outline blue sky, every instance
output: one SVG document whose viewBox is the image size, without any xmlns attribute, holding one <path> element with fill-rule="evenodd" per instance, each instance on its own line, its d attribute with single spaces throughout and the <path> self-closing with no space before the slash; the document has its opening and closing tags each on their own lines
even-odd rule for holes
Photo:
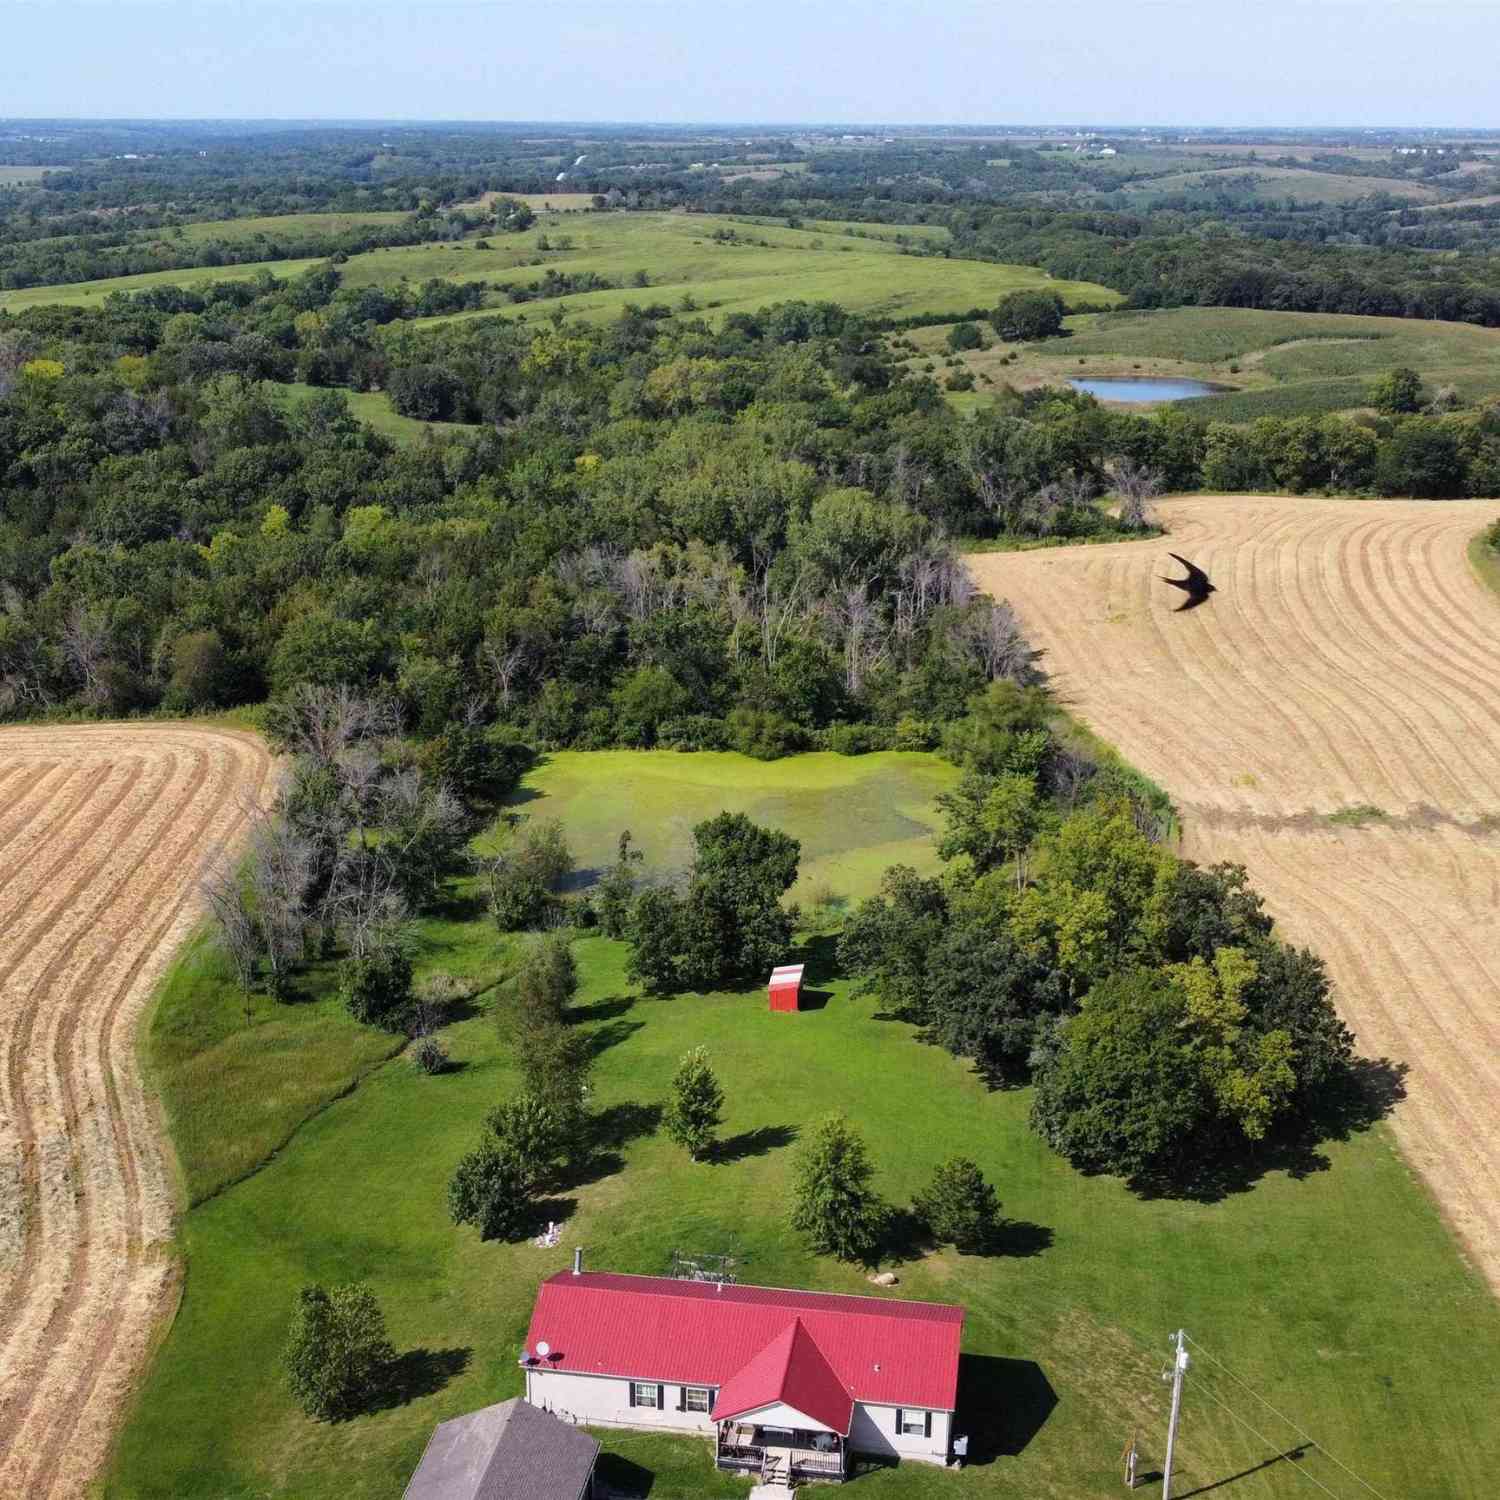
<svg viewBox="0 0 1500 1500">
<path fill-rule="evenodd" d="M 1500 90 L 1493 79 L 1500 50 L 1500 0 L 858 0 L 363 0 L 0 0 L 0 116 L 255 117 L 703 121 L 1058 122 L 1500 125 Z"/>
</svg>

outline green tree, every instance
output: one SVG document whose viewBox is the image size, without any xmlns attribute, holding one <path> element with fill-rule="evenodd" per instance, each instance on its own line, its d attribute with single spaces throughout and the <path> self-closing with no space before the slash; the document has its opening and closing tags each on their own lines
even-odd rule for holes
<svg viewBox="0 0 1500 1500">
<path fill-rule="evenodd" d="M 684 1055 L 672 1080 L 672 1090 L 664 1115 L 664 1121 L 668 1134 L 695 1159 L 700 1159 L 711 1152 L 715 1142 L 715 1132 L 722 1121 L 723 1091 L 711 1067 L 706 1049 L 698 1047 Z"/>
<path fill-rule="evenodd" d="M 939 794 L 937 804 L 945 813 L 945 826 L 937 847 L 940 857 L 947 860 L 966 854 L 979 874 L 1014 861 L 1017 888 L 1025 885 L 1025 854 L 1039 831 L 1043 809 L 1037 798 L 1036 783 L 1031 776 L 1013 772 L 992 776 L 970 771 L 953 791 Z"/>
<path fill-rule="evenodd" d="M 303 1411 L 318 1420 L 335 1420 L 353 1415 L 368 1406 L 396 1355 L 387 1334 L 383 1314 L 369 1286 L 360 1283 L 328 1289 L 313 1283 L 300 1291 L 281 1359 L 289 1389 Z"/>
<path fill-rule="evenodd" d="M 743 815 L 725 812 L 694 827 L 696 857 L 685 894 L 678 896 L 667 890 L 643 891 L 632 914 L 630 974 L 662 990 L 683 986 L 706 989 L 738 979 L 763 976 L 781 959 L 791 938 L 791 923 L 780 900 L 796 879 L 800 844 L 782 831 L 762 828 Z"/>
<path fill-rule="evenodd" d="M 794 1165 L 792 1228 L 803 1234 L 814 1251 L 855 1263 L 873 1264 L 888 1223 L 888 1209 L 870 1185 L 873 1172 L 863 1139 L 845 1117 L 835 1114 L 818 1124 L 811 1139 L 799 1149 Z"/>
<path fill-rule="evenodd" d="M 1408 367 L 1395 367 L 1372 382 L 1369 391 L 1370 403 L 1379 410 L 1393 414 L 1415 413 L 1422 406 L 1422 383 L 1420 373 Z"/>
<path fill-rule="evenodd" d="M 978 1166 L 969 1158 L 953 1157 L 938 1166 L 927 1189 L 913 1200 L 913 1211 L 939 1241 L 953 1244 L 961 1252 L 982 1253 L 994 1246 L 1001 1224 L 1000 1203 L 994 1188 L 984 1178 Z"/>
<path fill-rule="evenodd" d="M 863 901 L 845 923 L 837 944 L 840 967 L 858 978 L 861 992 L 874 992 L 888 1009 L 920 1023 L 931 1019 L 927 987 L 928 956 L 946 930 L 948 918 L 947 899 L 941 882 L 919 876 L 910 866 L 892 866 L 882 876 L 880 894 Z"/>
<path fill-rule="evenodd" d="M 1139 969 L 1110 976 L 1094 986 L 1084 998 L 1079 1013 L 1062 1024 L 1059 1047 L 1037 1072 L 1031 1119 L 1042 1138 L 1078 1168 L 1131 1178 L 1174 1172 L 1200 1147 L 1215 1105 L 1186 1032 L 1183 991 L 1162 973 Z"/>
<path fill-rule="evenodd" d="M 545 1097 L 529 1092 L 522 1092 L 489 1112 L 485 1123 L 499 1150 L 510 1158 L 528 1192 L 535 1192 L 553 1181 L 560 1164 L 569 1156 L 568 1123 Z"/>
<path fill-rule="evenodd" d="M 1054 291 L 1015 291 L 1002 298 L 989 317 L 998 338 L 1008 342 L 1031 341 L 1054 336 L 1061 332 L 1065 309 L 1062 300 Z"/>
<path fill-rule="evenodd" d="M 1069 1004 L 1066 976 L 1039 957 L 1024 951 L 1006 926 L 982 919 L 954 925 L 929 952 L 925 980 L 926 1035 L 954 1055 L 972 1059 L 980 1073 L 993 1080 L 1023 1078 L 1036 1041 Z"/>
<path fill-rule="evenodd" d="M 448 1186 L 448 1210 L 454 1224 L 469 1224 L 478 1228 L 482 1239 L 520 1240 L 527 1235 L 534 1215 L 534 1202 L 526 1166 L 488 1136 L 461 1159 Z"/>
</svg>

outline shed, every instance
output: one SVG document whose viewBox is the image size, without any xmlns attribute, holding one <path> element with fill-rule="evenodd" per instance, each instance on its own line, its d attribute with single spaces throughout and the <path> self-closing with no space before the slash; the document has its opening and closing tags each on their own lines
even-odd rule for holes
<svg viewBox="0 0 1500 1500">
<path fill-rule="evenodd" d="M 406 1491 L 404 1500 L 587 1500 L 593 1493 L 593 1477 L 599 1442 L 549 1413 L 517 1397 L 437 1425 Z"/>
<path fill-rule="evenodd" d="M 769 983 L 769 1006 L 772 1011 L 795 1012 L 800 1009 L 800 993 L 804 969 L 804 964 L 779 966 L 772 971 Z"/>
</svg>

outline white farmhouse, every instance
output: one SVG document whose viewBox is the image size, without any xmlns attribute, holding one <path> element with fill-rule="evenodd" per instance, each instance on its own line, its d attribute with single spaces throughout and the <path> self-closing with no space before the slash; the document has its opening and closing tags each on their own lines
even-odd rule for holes
<svg viewBox="0 0 1500 1500">
<path fill-rule="evenodd" d="M 851 1453 L 946 1464 L 952 1454 L 963 1309 L 952 1305 L 583 1271 L 579 1254 L 572 1270 L 551 1276 L 539 1289 L 522 1360 L 528 1402 L 576 1422 L 696 1433 L 713 1439 L 717 1466 L 782 1482 L 847 1478 Z"/>
</svg>

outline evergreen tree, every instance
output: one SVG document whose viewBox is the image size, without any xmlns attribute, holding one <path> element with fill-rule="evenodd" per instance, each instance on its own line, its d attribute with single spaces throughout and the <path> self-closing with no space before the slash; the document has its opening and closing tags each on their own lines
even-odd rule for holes
<svg viewBox="0 0 1500 1500">
<path fill-rule="evenodd" d="M 953 1157 L 939 1166 L 928 1188 L 913 1201 L 913 1210 L 939 1241 L 949 1242 L 962 1252 L 981 1253 L 994 1243 L 1000 1224 L 1000 1203 L 993 1187 L 985 1181 L 977 1165 L 967 1158 Z"/>
</svg>

